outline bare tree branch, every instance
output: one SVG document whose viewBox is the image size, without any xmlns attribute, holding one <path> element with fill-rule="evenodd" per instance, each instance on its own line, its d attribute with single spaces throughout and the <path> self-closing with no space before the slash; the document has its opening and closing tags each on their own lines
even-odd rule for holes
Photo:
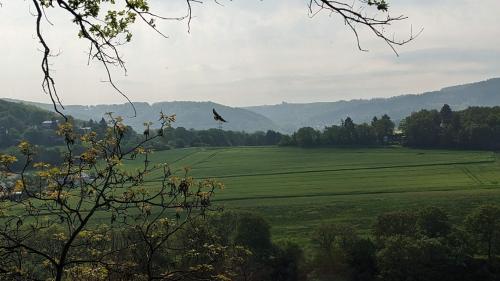
<svg viewBox="0 0 500 281">
<path fill-rule="evenodd" d="M 386 16 L 382 17 L 373 16 L 363 12 L 365 7 L 361 6 L 356 6 L 356 0 L 350 5 L 339 1 L 319 0 L 310 0 L 308 5 L 311 18 L 323 11 L 326 11 L 332 14 L 341 16 L 346 24 L 355 36 L 356 42 L 359 50 L 364 51 L 368 51 L 361 46 L 359 33 L 356 25 L 358 24 L 368 29 L 373 34 L 385 42 L 398 57 L 399 55 L 396 48 L 398 46 L 402 46 L 412 41 L 420 35 L 423 29 L 419 30 L 420 31 L 413 35 L 413 29 L 411 29 L 409 36 L 404 39 L 398 40 L 386 34 L 385 28 L 392 25 L 393 23 L 403 21 L 408 17 L 401 15 L 394 17 L 389 15 L 388 10 L 388 5 L 385 1 L 367 0 L 358 0 L 359 3 L 368 5 L 369 6 L 377 6 L 377 10 L 381 11 Z"/>
</svg>

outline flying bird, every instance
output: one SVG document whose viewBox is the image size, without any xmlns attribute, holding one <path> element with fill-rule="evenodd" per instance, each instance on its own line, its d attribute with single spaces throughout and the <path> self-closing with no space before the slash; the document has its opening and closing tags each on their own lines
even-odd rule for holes
<svg viewBox="0 0 500 281">
<path fill-rule="evenodd" d="M 213 113 L 214 117 L 213 115 L 214 120 L 215 120 L 219 122 L 227 122 L 221 115 L 217 113 L 215 109 L 213 109 Z"/>
</svg>

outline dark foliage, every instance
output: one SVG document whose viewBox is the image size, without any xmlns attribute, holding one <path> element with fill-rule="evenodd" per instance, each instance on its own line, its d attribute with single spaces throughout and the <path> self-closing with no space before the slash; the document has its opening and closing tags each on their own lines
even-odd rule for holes
<svg viewBox="0 0 500 281">
<path fill-rule="evenodd" d="M 329 127 L 325 127 L 323 132 L 310 127 L 305 127 L 300 129 L 289 138 L 282 138 L 281 145 L 295 145 L 303 147 L 325 146 L 334 145 L 382 145 L 394 143 L 396 139 L 394 135 L 394 129 L 395 125 L 388 115 L 384 115 L 380 118 L 374 117 L 371 123 L 356 124 L 352 119 L 348 117 L 344 120 L 342 120 L 340 125 L 333 125 Z"/>
<path fill-rule="evenodd" d="M 165 138 L 157 140 L 151 144 L 155 149 L 168 149 L 173 148 L 196 147 L 212 146 L 213 147 L 244 146 L 256 146 L 275 145 L 279 144 L 284 136 L 280 133 L 270 130 L 266 132 L 257 132 L 251 133 L 232 131 L 226 131 L 218 129 L 200 130 L 187 129 L 183 127 L 179 127 L 175 128 L 166 128 L 163 133 Z"/>
<path fill-rule="evenodd" d="M 413 113 L 402 121 L 401 127 L 405 137 L 404 144 L 413 147 L 435 147 L 450 148 L 473 149 L 500 149 L 500 107 L 473 107 L 460 111 L 453 112 L 448 105 L 444 105 L 441 111 L 433 110 L 423 110 Z"/>
</svg>

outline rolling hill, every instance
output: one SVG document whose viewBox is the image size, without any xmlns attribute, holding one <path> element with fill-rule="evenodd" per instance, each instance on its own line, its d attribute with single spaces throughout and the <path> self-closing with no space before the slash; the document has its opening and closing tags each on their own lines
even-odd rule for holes
<svg viewBox="0 0 500 281">
<path fill-rule="evenodd" d="M 131 117 L 134 113 L 130 104 L 118 104 L 87 106 L 79 105 L 67 105 L 64 112 L 78 119 L 84 120 L 88 120 L 92 119 L 98 121 L 105 116 L 106 112 L 113 112 L 114 115 L 124 117 L 126 124 L 134 128 L 135 131 L 141 132 L 144 128 L 144 122 L 150 121 L 154 123 L 153 126 L 158 125 L 157 121 L 159 116 L 160 110 L 166 114 L 176 114 L 177 120 L 174 125 L 176 127 L 182 127 L 199 130 L 204 129 L 217 128 L 218 124 L 212 117 L 212 109 L 214 108 L 229 122 L 224 124 L 222 128 L 226 130 L 254 132 L 254 131 L 281 130 L 272 120 L 257 113 L 241 108 L 230 107 L 211 102 L 173 101 L 175 102 L 162 102 L 150 104 L 143 102 L 138 102 L 134 103 L 137 113 L 137 117 Z M 53 111 L 52 104 L 37 103 L 15 100 L 10 100 L 37 106 L 44 109 Z"/>
<path fill-rule="evenodd" d="M 368 122 L 376 115 L 388 114 L 391 118 L 397 122 L 415 111 L 422 109 L 439 109 L 445 103 L 450 105 L 453 110 L 460 110 L 472 106 L 489 106 L 500 105 L 500 77 L 484 81 L 468 84 L 444 88 L 440 90 L 420 94 L 396 96 L 389 98 L 376 98 L 368 100 L 358 100 L 310 103 L 287 103 L 239 108 L 231 107 L 211 102 L 195 102 L 185 101 L 161 102 L 150 104 L 142 102 L 133 103 L 137 110 L 137 118 L 127 118 L 126 122 L 139 132 L 143 129 L 143 123 L 147 121 L 156 121 L 160 111 L 170 114 L 177 114 L 177 122 L 173 125 L 180 127 L 199 129 L 217 128 L 217 124 L 212 118 L 212 108 L 214 108 L 230 122 L 223 125 L 223 129 L 250 132 L 272 130 L 290 133 L 301 127 L 308 126 L 320 129 L 331 124 L 337 124 L 348 116 L 358 123 Z M 71 105 L 66 106 L 66 113 L 82 120 L 100 120 L 106 112 L 113 112 L 117 115 L 125 117 L 133 115 L 133 111 L 130 104 L 116 104 L 112 105 L 97 105 L 93 106 Z M 21 101 L 17 101 L 37 106 L 51 111 L 53 105 Z"/>
<path fill-rule="evenodd" d="M 57 119 L 59 116 L 51 112 L 41 109 L 38 107 L 30 105 L 25 105 L 17 103 L 9 102 L 4 100 L 0 100 L 0 129 L 1 133 L 7 130 L 11 130 L 22 131 L 26 129 L 34 126 L 38 126 L 44 121 Z"/>
</svg>

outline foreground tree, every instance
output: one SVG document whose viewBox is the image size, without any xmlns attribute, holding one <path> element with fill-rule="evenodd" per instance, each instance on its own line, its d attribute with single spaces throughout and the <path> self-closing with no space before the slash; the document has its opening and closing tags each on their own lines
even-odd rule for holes
<svg viewBox="0 0 500 281">
<path fill-rule="evenodd" d="M 331 225 L 327 224 L 319 227 L 315 232 L 313 236 L 314 250 L 311 272 L 312 280 L 374 280 L 376 271 L 375 258 L 375 247 L 371 240 L 358 236 L 354 227 L 350 225 Z"/>
<path fill-rule="evenodd" d="M 163 128 L 170 125 L 175 116 L 160 115 L 161 127 L 154 135 L 152 131 L 137 144 L 128 148 L 123 145 L 123 138 L 127 129 L 119 118 L 111 115 L 104 139 L 99 139 L 94 131 L 80 136 L 75 133 L 71 123 L 64 123 L 59 126 L 58 133 L 65 141 L 67 150 L 62 164 L 56 166 L 40 162 L 34 163 L 35 148 L 26 142 L 21 142 L 18 147 L 25 159 L 18 159 L 9 155 L 0 154 L 0 175 L 4 178 L 17 176 L 17 180 L 13 186 L 2 186 L 2 200 L 0 204 L 0 270 L 3 280 L 44 280 L 48 278 L 80 280 L 151 280 L 156 279 L 171 280 L 207 269 L 202 266 L 180 270 L 174 266 L 175 262 L 167 260 L 165 253 L 173 237 L 184 225 L 205 214 L 210 208 L 212 194 L 223 185 L 212 180 L 196 181 L 188 175 L 188 169 L 179 177 L 173 174 L 167 164 L 152 164 L 149 159 L 151 151 L 147 146 L 148 142 L 162 136 Z M 21 170 L 12 170 L 12 165 L 17 161 L 24 162 Z M 86 149 L 76 154 L 73 146 L 78 143 Z M 42 271 L 40 265 L 45 267 Z"/>
<path fill-rule="evenodd" d="M 481 253 L 486 254 L 490 263 L 491 263 L 493 257 L 497 254 L 500 247 L 500 207 L 493 205 L 484 205 L 479 207 L 466 217 L 465 223 L 466 229 L 470 232 L 481 250 Z"/>
</svg>

